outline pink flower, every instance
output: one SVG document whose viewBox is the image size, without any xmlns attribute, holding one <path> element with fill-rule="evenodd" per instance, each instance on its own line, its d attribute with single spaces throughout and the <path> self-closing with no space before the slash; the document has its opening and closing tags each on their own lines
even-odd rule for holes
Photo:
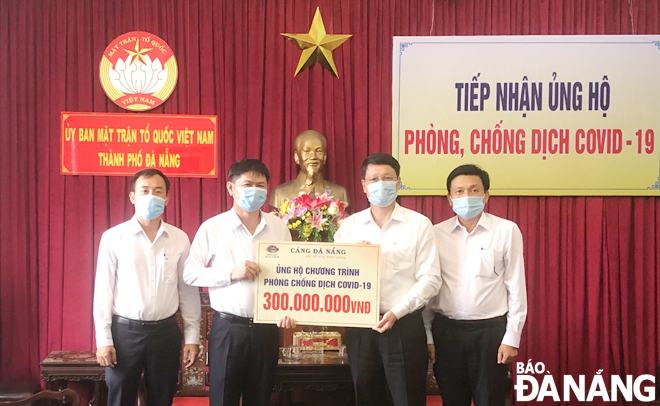
<svg viewBox="0 0 660 406">
<path fill-rule="evenodd" d="M 330 195 L 331 191 L 328 189 L 322 194 L 316 193 L 316 200 L 318 200 L 322 203 L 324 203 L 320 205 L 328 205 L 330 204 L 332 200 L 332 196 Z"/>
<path fill-rule="evenodd" d="M 328 213 L 334 218 L 342 219 L 347 218 L 348 214 L 345 210 L 345 203 L 338 200 L 333 200 L 330 204 L 328 208 Z"/>
<path fill-rule="evenodd" d="M 291 201 L 292 205 L 294 205 L 298 207 L 304 207 L 308 209 L 311 208 L 312 201 L 311 197 L 307 194 L 303 194 L 299 196 L 298 196 Z"/>
<path fill-rule="evenodd" d="M 311 210 L 315 210 L 321 208 L 324 204 L 324 203 L 319 197 L 311 202 L 310 207 Z"/>
<path fill-rule="evenodd" d="M 320 213 L 314 213 L 313 216 L 306 219 L 306 222 L 311 224 L 312 228 L 315 228 L 322 232 L 323 229 L 323 225 L 327 220 L 328 219 L 324 219 L 322 214 Z"/>
<path fill-rule="evenodd" d="M 292 213 L 294 217 L 302 217 L 308 210 L 308 208 L 304 206 L 300 206 L 298 207 L 292 208 Z"/>
</svg>

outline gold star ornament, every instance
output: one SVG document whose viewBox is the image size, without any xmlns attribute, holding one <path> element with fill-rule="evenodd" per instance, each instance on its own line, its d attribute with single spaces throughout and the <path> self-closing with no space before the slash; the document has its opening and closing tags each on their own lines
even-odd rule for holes
<svg viewBox="0 0 660 406">
<path fill-rule="evenodd" d="M 296 76 L 302 71 L 310 67 L 317 62 L 338 77 L 337 70 L 332 57 L 332 51 L 338 47 L 353 35 L 349 34 L 339 34 L 335 35 L 327 34 L 323 22 L 318 6 L 308 34 L 294 34 L 282 33 L 282 35 L 302 50 L 301 56 L 294 76 Z"/>
<path fill-rule="evenodd" d="M 138 61 L 139 60 L 146 65 L 147 65 L 146 60 L 144 55 L 148 52 L 152 50 L 152 48 L 144 48 L 140 49 L 139 46 L 139 41 L 136 41 L 135 50 L 136 51 L 131 51 L 127 49 L 125 49 L 126 52 L 133 56 L 133 58 L 131 64 L 132 65 Z"/>
</svg>

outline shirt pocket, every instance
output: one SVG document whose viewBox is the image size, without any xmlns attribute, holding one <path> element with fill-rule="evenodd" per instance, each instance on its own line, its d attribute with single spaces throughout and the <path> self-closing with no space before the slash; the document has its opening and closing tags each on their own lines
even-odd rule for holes
<svg viewBox="0 0 660 406">
<path fill-rule="evenodd" d="M 136 256 L 134 250 L 130 247 L 121 247 L 125 249 L 118 250 L 117 255 L 117 273 L 123 273 L 127 271 L 131 271 L 135 268 Z"/>
<path fill-rule="evenodd" d="M 158 258 L 157 263 L 159 273 L 164 283 L 169 284 L 176 284 L 178 281 L 178 256 L 173 256 L 163 255 Z"/>
<path fill-rule="evenodd" d="M 497 278 L 502 274 L 503 268 L 502 252 L 490 249 L 483 249 L 476 252 L 478 260 L 476 268 L 476 277 L 493 278 Z"/>
<path fill-rule="evenodd" d="M 388 248 L 391 252 L 392 264 L 393 268 L 399 271 L 406 271 L 411 268 L 411 264 L 415 264 L 416 254 L 416 244 L 409 240 L 401 239 L 396 241 L 390 242 Z"/>
</svg>

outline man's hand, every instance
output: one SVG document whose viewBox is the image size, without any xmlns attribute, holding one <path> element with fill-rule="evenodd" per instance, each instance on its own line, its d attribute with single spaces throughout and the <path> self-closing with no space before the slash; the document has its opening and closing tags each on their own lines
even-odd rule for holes
<svg viewBox="0 0 660 406">
<path fill-rule="evenodd" d="M 504 344 L 501 344 L 498 350 L 498 355 L 497 360 L 499 364 L 511 363 L 518 354 L 518 349 Z"/>
<path fill-rule="evenodd" d="M 187 369 L 193 365 L 196 360 L 199 353 L 199 344 L 185 344 L 183 351 L 183 359 L 186 363 L 185 368 Z"/>
<path fill-rule="evenodd" d="M 280 328 L 284 328 L 289 329 L 297 327 L 295 321 L 291 318 L 287 316 L 284 316 L 278 321 L 277 326 Z"/>
<path fill-rule="evenodd" d="M 231 281 L 236 281 L 246 279 L 250 281 L 254 281 L 261 271 L 257 264 L 251 261 L 245 261 L 236 268 L 231 271 L 230 277 Z"/>
<path fill-rule="evenodd" d="M 431 364 L 431 365 L 435 364 L 436 360 L 436 354 L 434 344 L 427 344 L 428 346 L 429 357 L 429 361 Z"/>
<path fill-rule="evenodd" d="M 103 346 L 97 348 L 96 355 L 98 363 L 103 367 L 110 367 L 114 368 L 117 363 L 116 351 L 114 346 Z"/>
<path fill-rule="evenodd" d="M 373 330 L 380 332 L 378 333 L 383 333 L 388 330 L 392 328 L 394 324 L 397 320 L 397 317 L 390 310 L 384 314 L 376 326 L 373 327 Z"/>
</svg>

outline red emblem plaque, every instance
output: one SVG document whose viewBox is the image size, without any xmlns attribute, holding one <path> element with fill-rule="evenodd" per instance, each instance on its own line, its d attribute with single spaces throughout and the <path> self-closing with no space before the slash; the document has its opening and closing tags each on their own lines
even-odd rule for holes
<svg viewBox="0 0 660 406">
<path fill-rule="evenodd" d="M 101 84 L 107 96 L 116 104 L 125 109 L 135 111 L 144 111 L 152 109 L 160 105 L 171 95 L 177 82 L 178 72 L 176 59 L 171 49 L 165 41 L 152 33 L 133 31 L 121 35 L 111 42 L 105 50 L 100 63 L 100 76 Z"/>
</svg>

